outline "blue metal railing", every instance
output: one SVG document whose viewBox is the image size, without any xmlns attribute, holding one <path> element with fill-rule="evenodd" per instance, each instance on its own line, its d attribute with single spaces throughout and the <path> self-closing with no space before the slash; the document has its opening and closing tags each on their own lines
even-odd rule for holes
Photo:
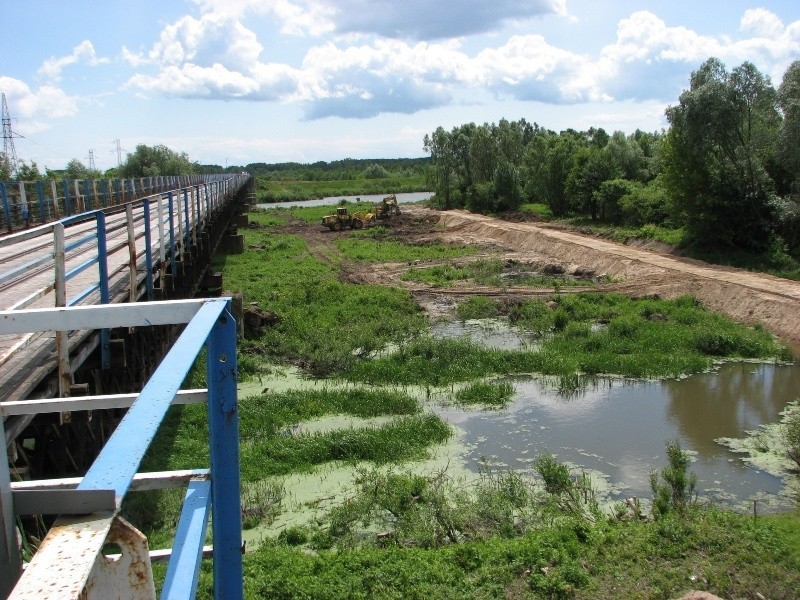
<svg viewBox="0 0 800 600">
<path fill-rule="evenodd" d="M 0 237 L 0 309 L 105 304 L 125 299 L 132 301 L 154 299 L 157 289 L 165 288 L 165 274 L 178 275 L 178 267 L 188 249 L 213 216 L 247 183 L 249 176 L 232 176 L 224 179 L 157 194 L 123 205 L 124 210 L 112 209 L 90 211 L 64 218 L 58 221 Z M 67 340 L 78 334 L 56 334 L 60 395 L 65 395 L 71 379 Z M 31 342 L 33 336 L 29 334 L 11 342 L 0 354 L 0 367 Z M 108 331 L 101 331 L 100 341 L 103 368 L 110 367 Z M 80 185 L 62 185 L 66 198 Z M 148 185 L 161 185 L 157 180 Z"/>
<path fill-rule="evenodd" d="M 113 535 L 121 504 L 138 476 L 138 468 L 168 409 L 179 397 L 179 389 L 201 350 L 205 347 L 208 389 L 190 391 L 208 398 L 210 466 L 207 477 L 189 481 L 161 598 L 193 598 L 196 591 L 210 509 L 212 516 L 214 598 L 236 600 L 243 598 L 241 522 L 237 400 L 236 325 L 230 311 L 230 299 L 219 299 L 88 306 L 56 310 L 0 311 L 0 334 L 15 334 L 39 331 L 143 326 L 187 323 L 184 330 L 141 391 L 91 467 L 73 490 L 56 489 L 59 481 L 26 482 L 12 486 L 7 470 L 8 456 L 0 456 L 0 517 L 0 581 L 9 584 L 20 578 L 9 597 L 15 600 L 25 598 L 82 598 L 85 589 L 92 589 L 100 597 L 130 597 L 134 582 L 153 582 L 148 559 L 136 564 L 135 578 L 128 569 L 111 577 L 96 565 L 106 543 L 117 543 L 126 553 L 126 545 Z M 43 514 L 62 514 L 21 575 L 21 559 L 14 524 L 15 515 L 27 514 L 24 503 L 47 507 Z M 0 415 L 69 411 L 76 404 L 107 408 L 109 402 L 120 402 L 119 397 L 98 397 L 51 400 L 30 409 L 31 402 L 0 402 Z M 159 473 L 160 480 L 169 481 L 171 473 Z"/>
<path fill-rule="evenodd" d="M 8 181 L 0 183 L 0 200 L 2 204 L 2 228 L 8 232 L 26 228 L 36 223 L 43 224 L 67 216 L 98 209 L 112 208 L 148 196 L 165 193 L 169 190 L 182 189 L 228 180 L 237 176 L 229 174 L 208 175 L 166 176 L 133 179 L 67 180 Z"/>
</svg>

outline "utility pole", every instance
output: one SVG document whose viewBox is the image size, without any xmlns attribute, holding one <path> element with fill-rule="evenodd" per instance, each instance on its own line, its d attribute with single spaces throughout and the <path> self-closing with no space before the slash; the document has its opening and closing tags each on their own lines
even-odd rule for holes
<svg viewBox="0 0 800 600">
<path fill-rule="evenodd" d="M 119 137 L 112 142 L 115 146 L 115 150 L 112 150 L 112 154 L 116 152 L 117 161 L 117 165 L 120 166 L 122 161 L 122 153 L 123 149 L 121 147 Z"/>
<path fill-rule="evenodd" d="M 8 161 L 9 170 L 11 174 L 16 174 L 17 170 L 17 158 L 14 143 L 14 137 L 23 137 L 13 131 L 11 125 L 11 119 L 8 108 L 5 93 L 2 93 L 2 122 L 3 144 L 3 150 L 6 162 Z"/>
<path fill-rule="evenodd" d="M 88 166 L 89 170 L 94 171 L 96 170 L 94 156 L 94 151 L 93 149 L 89 149 L 88 154 Z"/>
</svg>

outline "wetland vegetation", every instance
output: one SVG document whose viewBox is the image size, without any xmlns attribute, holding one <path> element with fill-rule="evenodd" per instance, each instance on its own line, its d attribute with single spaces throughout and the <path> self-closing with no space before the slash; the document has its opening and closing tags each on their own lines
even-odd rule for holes
<svg viewBox="0 0 800 600">
<path fill-rule="evenodd" d="M 520 350 L 491 349 L 464 338 L 437 338 L 428 334 L 428 319 L 408 290 L 353 283 L 342 277 L 342 268 L 391 261 L 409 262 L 473 257 L 477 249 L 433 243 L 408 243 L 386 227 L 348 233 L 314 246 L 301 232 L 315 223 L 324 207 L 251 213 L 252 226 L 244 230 L 246 253 L 216 258 L 228 288 L 242 290 L 246 303 L 275 314 L 274 324 L 248 333 L 239 345 L 240 372 L 267 389 L 240 399 L 240 435 L 245 525 L 264 539 L 245 554 L 245 592 L 251 598 L 671 598 L 691 589 L 705 589 L 727 597 L 797 598 L 800 593 L 800 521 L 796 514 L 758 516 L 738 514 L 712 506 L 690 494 L 691 462 L 678 444 L 668 447 L 653 487 L 653 502 L 644 497 L 612 505 L 602 504 L 589 476 L 545 453 L 539 457 L 528 474 L 486 466 L 467 479 L 444 468 L 420 474 L 413 465 L 453 435 L 454 428 L 429 407 L 432 391 L 453 405 L 503 411 L 515 388 L 499 375 L 526 373 L 555 374 L 565 391 L 575 390 L 593 376 L 674 377 L 707 370 L 724 358 L 784 360 L 792 355 L 761 328 L 746 328 L 705 309 L 692 297 L 664 300 L 558 289 L 540 298 L 508 300 L 474 296 L 453 306 L 456 319 L 503 318 L 536 341 Z M 315 519 L 270 530 L 270 523 L 289 506 L 283 482 L 299 473 L 313 476 L 322 465 L 349 465 L 356 474 L 329 509 Z M 194 467 L 205 452 L 205 414 L 202 406 L 175 407 L 146 458 L 145 469 Z M 180 496 L 169 491 L 130 501 L 124 510 L 137 513 L 155 548 L 173 527 Z M 308 376 L 308 384 L 285 392 L 268 388 L 274 365 L 292 365 Z M 347 417 L 345 427 L 310 427 L 322 418 Z M 211 597 L 210 570 L 203 566 L 199 597 Z"/>
</svg>

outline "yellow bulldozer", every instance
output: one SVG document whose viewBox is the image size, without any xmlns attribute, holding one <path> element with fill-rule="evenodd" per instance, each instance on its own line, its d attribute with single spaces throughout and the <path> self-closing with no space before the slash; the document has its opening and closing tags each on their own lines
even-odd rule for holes
<svg viewBox="0 0 800 600">
<path fill-rule="evenodd" d="M 371 224 L 377 217 L 372 213 L 356 212 L 350 215 L 346 207 L 338 207 L 335 214 L 324 216 L 322 219 L 322 225 L 333 231 L 339 231 L 345 228 L 360 229 L 367 225 Z"/>
</svg>

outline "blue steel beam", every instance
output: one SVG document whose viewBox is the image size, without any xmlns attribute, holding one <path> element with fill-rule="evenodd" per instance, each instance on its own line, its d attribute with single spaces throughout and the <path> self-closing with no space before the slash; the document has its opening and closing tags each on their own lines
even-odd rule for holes
<svg viewBox="0 0 800 600">
<path fill-rule="evenodd" d="M 12 225 L 10 209 L 7 194 L 5 183 L 0 182 L 0 196 L 2 199 L 2 204 L 4 219 L 6 223 L 7 229 L 10 233 L 12 230 Z"/>
<path fill-rule="evenodd" d="M 105 213 L 102 211 L 96 211 L 96 227 L 98 247 L 98 273 L 100 285 L 100 300 L 101 304 L 108 304 L 110 301 L 110 296 L 108 276 L 107 243 Z M 110 349 L 110 329 L 102 328 L 100 334 L 101 367 L 106 370 L 111 368 Z"/>
<path fill-rule="evenodd" d="M 226 307 L 228 300 L 221 299 L 204 303 L 157 368 L 84 477 L 77 489 L 114 489 L 119 503 L 125 495 L 142 459 L 180 386 L 191 368 L 198 353 Z M 233 359 L 235 368 L 235 335 L 233 341 Z M 234 378 L 233 404 L 236 399 Z"/>
<path fill-rule="evenodd" d="M 150 200 L 143 200 L 143 206 L 144 228 L 145 248 L 146 288 L 148 301 L 152 301 L 154 297 L 153 266 L 152 253 L 151 226 L 150 205 Z"/>
<path fill-rule="evenodd" d="M 212 472 L 214 571 L 214 597 L 218 599 L 239 600 L 243 598 L 241 539 L 241 513 L 238 432 L 236 324 L 230 313 L 230 299 L 225 311 L 218 318 L 208 338 L 206 355 L 210 441 L 210 459 Z"/>
<path fill-rule="evenodd" d="M 46 223 L 47 219 L 47 214 L 45 202 L 45 196 L 43 186 L 43 182 L 40 180 L 36 180 L 36 191 L 38 203 L 40 218 L 40 223 Z"/>
<path fill-rule="evenodd" d="M 175 248 L 175 233 L 174 210 L 173 192 L 169 191 L 168 194 L 168 209 L 169 239 L 170 258 L 171 266 L 171 273 L 173 277 L 177 277 L 177 260 Z"/>
<path fill-rule="evenodd" d="M 183 505 L 161 594 L 161 600 L 184 600 L 188 598 L 195 598 L 197 589 L 211 501 L 211 481 L 194 480 L 189 482 Z"/>
</svg>

